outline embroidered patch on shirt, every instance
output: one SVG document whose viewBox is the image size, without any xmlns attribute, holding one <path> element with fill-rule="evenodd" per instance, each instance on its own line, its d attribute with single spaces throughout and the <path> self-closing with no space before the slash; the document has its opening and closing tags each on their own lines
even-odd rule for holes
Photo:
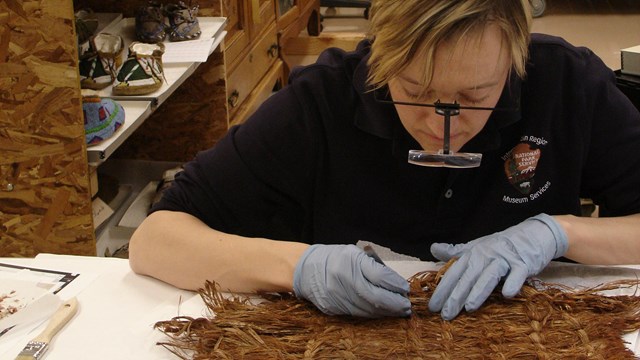
<svg viewBox="0 0 640 360">
<path fill-rule="evenodd" d="M 504 170 L 510 184 L 520 192 L 525 195 L 530 193 L 535 183 L 535 172 L 541 153 L 540 149 L 533 149 L 529 143 L 519 143 L 508 154 L 504 164 Z"/>
<path fill-rule="evenodd" d="M 511 204 L 523 204 L 537 199 L 550 188 L 551 182 L 548 180 L 543 183 L 539 180 L 537 186 L 535 177 L 536 173 L 536 169 L 542 153 L 542 149 L 548 142 L 546 139 L 533 136 L 523 136 L 518 144 L 503 156 L 505 174 L 509 182 L 518 192 L 525 196 L 514 197 L 507 195 L 503 195 L 502 201 Z"/>
</svg>

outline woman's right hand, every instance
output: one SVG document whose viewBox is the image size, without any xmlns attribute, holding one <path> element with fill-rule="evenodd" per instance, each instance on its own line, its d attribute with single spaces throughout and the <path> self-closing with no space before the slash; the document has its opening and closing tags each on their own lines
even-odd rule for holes
<svg viewBox="0 0 640 360">
<path fill-rule="evenodd" d="M 361 317 L 374 318 L 389 316 L 409 316 L 411 312 L 411 304 L 407 296 L 409 292 L 409 283 L 397 273 L 388 267 L 378 263 L 355 245 L 312 245 L 303 254 L 295 267 L 293 288 L 297 297 L 309 300 L 324 313 L 331 315 L 349 315 Z"/>
</svg>

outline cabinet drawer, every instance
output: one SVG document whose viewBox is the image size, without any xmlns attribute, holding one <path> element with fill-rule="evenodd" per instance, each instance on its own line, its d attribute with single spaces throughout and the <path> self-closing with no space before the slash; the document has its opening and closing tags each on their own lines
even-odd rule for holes
<svg viewBox="0 0 640 360">
<path fill-rule="evenodd" d="M 268 30 L 245 57 L 241 61 L 237 67 L 230 73 L 227 79 L 227 99 L 230 116 L 234 113 L 256 86 L 266 73 L 270 67 L 278 57 L 278 49 L 276 28 L 273 22 Z"/>
<path fill-rule="evenodd" d="M 243 55 L 249 45 L 256 41 L 264 32 L 267 27 L 275 21 L 275 9 L 274 0 L 230 0 L 223 2 L 223 13 L 228 14 L 227 36 L 225 38 L 225 44 L 224 48 L 227 66 L 234 68 L 236 64 L 238 57 Z"/>
</svg>

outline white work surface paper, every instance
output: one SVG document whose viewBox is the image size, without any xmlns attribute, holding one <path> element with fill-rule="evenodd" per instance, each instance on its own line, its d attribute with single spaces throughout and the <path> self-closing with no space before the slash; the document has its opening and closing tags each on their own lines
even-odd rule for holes
<svg viewBox="0 0 640 360">
<path fill-rule="evenodd" d="M 41 254 L 35 258 L 30 266 L 83 273 L 88 272 L 96 274 L 95 281 L 77 294 L 78 304 L 78 312 L 56 336 L 51 343 L 45 359 L 50 360 L 89 359 L 94 360 L 133 359 L 176 360 L 177 357 L 162 347 L 156 345 L 156 341 L 163 339 L 163 334 L 152 328 L 155 322 L 168 319 L 182 313 L 180 303 L 198 294 L 193 292 L 181 290 L 157 280 L 132 273 L 127 259 Z M 22 349 L 28 341 L 44 329 L 44 324 L 6 352 L 0 352 L 0 359 L 13 359 Z M 203 303 L 201 308 L 190 313 L 197 313 L 204 307 Z M 60 292 L 61 298 L 67 289 Z"/>
</svg>

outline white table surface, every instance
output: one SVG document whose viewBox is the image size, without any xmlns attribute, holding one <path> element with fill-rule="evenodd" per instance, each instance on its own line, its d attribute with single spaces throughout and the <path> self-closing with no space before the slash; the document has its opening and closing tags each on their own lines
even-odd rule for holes
<svg viewBox="0 0 640 360">
<path fill-rule="evenodd" d="M 58 295 L 64 299 L 77 294 L 79 311 L 54 339 L 45 355 L 46 360 L 67 359 L 178 359 L 175 355 L 155 343 L 167 338 L 153 327 L 154 323 L 179 315 L 206 316 L 205 307 L 199 296 L 193 292 L 181 290 L 154 279 L 136 274 L 131 271 L 127 259 L 42 254 L 33 259 L 0 258 L 0 262 L 38 268 L 78 273 L 92 281 L 80 290 L 69 287 L 63 289 Z M 587 285 L 587 276 L 595 284 L 614 279 L 636 277 L 639 272 L 631 267 L 618 268 L 588 267 L 555 263 L 541 275 L 542 279 Z M 387 264 L 406 277 L 421 271 L 438 269 L 435 263 L 408 261 L 391 261 Z M 6 351 L 0 354 L 0 359 L 13 359 L 27 342 L 44 328 L 44 324 Z M 635 349 L 638 332 L 625 336 L 625 340 L 631 342 L 630 348 Z"/>
</svg>

